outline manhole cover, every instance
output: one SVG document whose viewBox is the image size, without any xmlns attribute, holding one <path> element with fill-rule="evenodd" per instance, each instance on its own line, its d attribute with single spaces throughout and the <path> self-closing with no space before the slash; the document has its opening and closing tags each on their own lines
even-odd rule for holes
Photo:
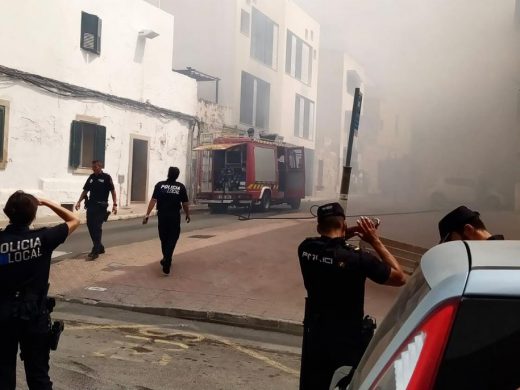
<svg viewBox="0 0 520 390">
<path fill-rule="evenodd" d="M 207 239 L 214 237 L 216 236 L 214 235 L 193 235 L 188 237 L 190 238 Z"/>
</svg>

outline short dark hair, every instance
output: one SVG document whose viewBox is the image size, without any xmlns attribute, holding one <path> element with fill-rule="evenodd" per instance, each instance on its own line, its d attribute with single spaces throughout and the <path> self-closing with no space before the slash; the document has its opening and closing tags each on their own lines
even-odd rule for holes
<svg viewBox="0 0 520 390">
<path fill-rule="evenodd" d="M 484 224 L 478 215 L 473 217 L 467 221 L 462 225 L 456 228 L 454 231 L 455 232 L 462 236 L 464 231 L 464 227 L 467 223 L 468 224 L 472 226 L 477 230 L 487 230 Z"/>
<path fill-rule="evenodd" d="M 102 168 L 103 166 L 103 162 L 99 160 L 93 160 L 92 163 L 92 165 L 97 164 L 99 164 Z"/>
<path fill-rule="evenodd" d="M 325 234 L 334 230 L 340 229 L 342 228 L 344 224 L 345 218 L 341 216 L 330 216 L 319 220 L 317 228 L 321 235 L 322 234 L 326 233 Z"/>
<path fill-rule="evenodd" d="M 3 210 L 5 214 L 9 219 L 11 224 L 24 225 L 30 225 L 35 219 L 38 206 L 38 200 L 32 195 L 19 190 L 14 193 L 9 197 Z"/>
<path fill-rule="evenodd" d="M 180 174 L 180 171 L 178 167 L 169 167 L 167 176 L 168 180 L 172 181 L 176 181 Z"/>
</svg>

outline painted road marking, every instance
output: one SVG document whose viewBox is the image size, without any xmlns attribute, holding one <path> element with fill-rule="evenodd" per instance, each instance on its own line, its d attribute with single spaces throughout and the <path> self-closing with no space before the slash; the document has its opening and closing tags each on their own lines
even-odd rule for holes
<svg viewBox="0 0 520 390">
<path fill-rule="evenodd" d="M 57 251 L 53 251 L 51 257 L 51 258 L 55 258 L 58 257 L 72 253 L 73 252 Z"/>
<path fill-rule="evenodd" d="M 171 341 L 164 338 L 177 335 L 190 338 L 192 342 L 200 342 L 206 339 L 213 340 L 230 347 L 255 359 L 259 360 L 272 367 L 291 375 L 298 376 L 299 372 L 253 350 L 242 346 L 237 343 L 223 337 L 207 334 L 202 334 L 191 332 L 185 332 L 172 329 L 152 327 L 147 325 L 129 325 L 122 324 L 118 325 L 98 325 L 76 326 L 67 326 L 65 330 L 114 330 L 137 329 L 142 336 L 130 335 L 124 337 L 136 340 L 140 340 L 146 343 L 154 343 L 179 346 L 181 349 L 169 349 L 167 351 L 176 352 L 188 349 L 188 345 L 184 343 Z M 159 361 L 153 361 L 150 363 L 165 366 L 171 361 L 171 357 L 164 353 Z M 103 357 L 107 357 L 109 351 L 114 351 L 115 347 L 109 347 L 93 353 L 96 356 Z M 120 360 L 136 361 L 134 357 L 124 357 L 117 352 L 108 357 Z M 119 341 L 114 343 L 124 346 L 132 347 L 136 345 L 132 343 L 127 343 Z"/>
<path fill-rule="evenodd" d="M 86 290 L 95 291 L 103 292 L 107 290 L 107 288 L 99 287 L 95 286 L 85 287 Z"/>
</svg>

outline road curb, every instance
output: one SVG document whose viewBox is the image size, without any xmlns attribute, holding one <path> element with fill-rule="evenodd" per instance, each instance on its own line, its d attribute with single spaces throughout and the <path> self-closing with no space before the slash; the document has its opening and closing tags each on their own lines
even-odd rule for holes
<svg viewBox="0 0 520 390">
<path fill-rule="evenodd" d="M 149 307 L 111 303 L 90 299 L 73 298 L 55 294 L 54 298 L 58 301 L 94 306 L 113 308 L 142 313 L 191 320 L 216 323 L 227 325 L 282 333 L 301 336 L 303 333 L 303 327 L 302 323 L 275 319 L 263 318 L 241 314 L 228 313 L 208 311 L 202 311 L 169 307 Z"/>
</svg>

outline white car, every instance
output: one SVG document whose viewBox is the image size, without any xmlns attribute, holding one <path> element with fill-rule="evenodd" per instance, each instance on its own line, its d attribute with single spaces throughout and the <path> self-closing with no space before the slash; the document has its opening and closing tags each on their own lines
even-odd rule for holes
<svg viewBox="0 0 520 390">
<path fill-rule="evenodd" d="M 396 302 L 377 330 L 353 376 L 348 390 L 400 390 L 465 389 L 514 390 L 520 388 L 519 352 L 520 348 L 520 241 L 455 241 L 436 246 L 425 253 L 419 266 L 404 287 Z M 345 366 L 343 376 L 349 370 Z"/>
</svg>

